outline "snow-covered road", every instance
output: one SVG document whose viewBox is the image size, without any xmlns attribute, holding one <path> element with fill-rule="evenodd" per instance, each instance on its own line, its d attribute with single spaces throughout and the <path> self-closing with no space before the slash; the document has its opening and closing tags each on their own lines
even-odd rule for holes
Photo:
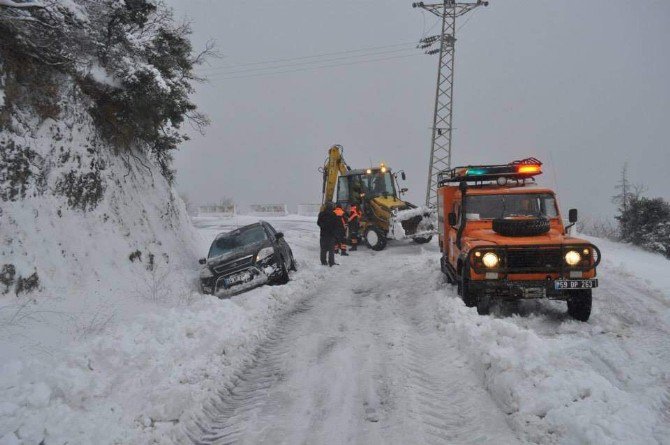
<svg viewBox="0 0 670 445">
<path fill-rule="evenodd" d="M 422 297 L 414 292 L 417 267 L 409 265 L 402 270 L 390 268 L 385 253 L 373 254 L 366 249 L 340 261 L 343 265 L 330 270 L 325 267 L 320 276 L 320 284 L 279 321 L 276 331 L 257 351 L 253 362 L 240 373 L 236 382 L 221 392 L 205 409 L 201 418 L 187 428 L 196 443 L 312 443 L 367 443 L 514 443 L 516 439 L 505 419 L 477 377 L 468 368 L 467 359 L 456 344 L 456 339 L 444 339 L 432 326 L 431 306 L 416 301 Z"/>
<path fill-rule="evenodd" d="M 175 438 L 178 443 L 306 443 L 329 444 L 354 443 L 548 443 L 618 443 L 625 444 L 670 443 L 670 302 L 667 291 L 659 290 L 667 278 L 634 269 L 641 261 L 650 263 L 649 272 L 667 266 L 660 257 L 608 244 L 603 245 L 604 261 L 600 271 L 602 287 L 596 293 L 592 321 L 584 324 L 567 318 L 562 303 L 532 302 L 521 305 L 521 315 L 500 313 L 490 317 L 479 317 L 474 309 L 467 309 L 439 273 L 437 247 L 398 243 L 379 253 L 365 249 L 338 260 L 341 265 L 331 269 L 318 265 L 317 234 L 312 221 L 284 218 L 272 221 L 285 235 L 301 259 L 298 277 L 303 276 L 314 285 L 279 320 L 245 365 L 206 403 L 178 427 Z"/>
<path fill-rule="evenodd" d="M 593 239 L 603 252 L 592 316 L 587 324 L 568 318 L 564 302 L 525 302 L 514 315 L 503 307 L 490 316 L 478 316 L 474 308 L 466 308 L 439 270 L 439 253 L 435 242 L 423 245 L 395 242 L 379 253 L 364 248 L 348 257 L 338 257 L 339 266 L 327 269 L 318 262 L 318 233 L 314 218 L 290 216 L 268 219 L 291 244 L 299 268 L 287 285 L 261 287 L 224 301 L 192 291 L 196 270 L 178 270 L 177 279 L 155 288 L 171 303 L 149 303 L 117 290 L 110 304 L 126 315 L 99 332 L 50 350 L 47 356 L 29 353 L 0 361 L 0 445 L 65 444 L 162 444 L 215 443 L 356 444 L 493 443 L 670 445 L 670 260 L 625 245 Z M 196 219 L 203 255 L 216 234 L 258 219 L 241 216 L 228 219 Z M 29 326 L 39 340 L 43 321 L 37 319 Z M 56 300 L 38 309 L 58 309 Z M 0 337 L 5 348 L 16 337 Z"/>
</svg>

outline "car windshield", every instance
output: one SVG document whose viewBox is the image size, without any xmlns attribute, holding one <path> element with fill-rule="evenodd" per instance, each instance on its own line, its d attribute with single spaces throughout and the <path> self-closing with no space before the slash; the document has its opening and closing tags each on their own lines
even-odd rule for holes
<svg viewBox="0 0 670 445">
<path fill-rule="evenodd" d="M 251 226 L 253 227 L 241 228 L 219 237 L 211 245 L 208 257 L 211 258 L 225 254 L 255 243 L 263 241 L 267 239 L 266 232 L 262 226 Z"/>
<path fill-rule="evenodd" d="M 362 177 L 367 194 L 371 197 L 382 196 L 395 196 L 395 190 L 391 173 L 387 172 L 383 173 L 379 171 Z"/>
<path fill-rule="evenodd" d="M 537 217 L 556 218 L 558 214 L 555 199 L 553 195 L 548 193 L 535 193 L 533 194 L 505 194 L 483 195 L 468 195 L 466 198 L 466 214 L 467 220 L 478 220 L 515 217 Z"/>
</svg>

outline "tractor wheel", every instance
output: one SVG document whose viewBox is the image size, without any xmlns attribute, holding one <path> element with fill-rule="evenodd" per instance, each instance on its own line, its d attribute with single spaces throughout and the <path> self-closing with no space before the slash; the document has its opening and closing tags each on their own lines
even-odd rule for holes
<svg viewBox="0 0 670 445">
<path fill-rule="evenodd" d="M 417 237 L 413 238 L 413 241 L 418 244 L 423 244 L 428 243 L 432 240 L 432 236 L 427 236 L 429 237 Z"/>
<path fill-rule="evenodd" d="M 376 251 L 380 251 L 384 249 L 386 245 L 387 241 L 385 234 L 379 229 L 375 227 L 370 227 L 365 233 L 365 239 L 367 246 L 371 249 Z"/>
<path fill-rule="evenodd" d="M 584 289 L 580 290 L 571 291 L 571 297 L 567 300 L 568 314 L 575 319 L 584 322 L 588 321 L 591 313 L 592 305 L 592 289 Z"/>
</svg>

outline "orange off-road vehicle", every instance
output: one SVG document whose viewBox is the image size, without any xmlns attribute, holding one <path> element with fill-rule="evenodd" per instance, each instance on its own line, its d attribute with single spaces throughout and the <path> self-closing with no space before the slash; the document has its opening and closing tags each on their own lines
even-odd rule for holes
<svg viewBox="0 0 670 445">
<path fill-rule="evenodd" d="M 492 302 L 539 298 L 566 301 L 569 315 L 578 320 L 587 321 L 591 313 L 592 289 L 597 287 L 596 268 L 600 260 L 600 250 L 588 241 L 570 236 L 568 230 L 577 220 L 577 209 L 569 210 L 569 226 L 564 226 L 553 190 L 536 186 L 534 177 L 541 174 L 541 162 L 533 157 L 507 164 L 458 167 L 441 173 L 439 177 L 438 202 L 439 243 L 442 254 L 441 267 L 449 283 L 458 285 L 458 292 L 468 307 L 477 307 L 479 314 L 488 314 Z"/>
</svg>

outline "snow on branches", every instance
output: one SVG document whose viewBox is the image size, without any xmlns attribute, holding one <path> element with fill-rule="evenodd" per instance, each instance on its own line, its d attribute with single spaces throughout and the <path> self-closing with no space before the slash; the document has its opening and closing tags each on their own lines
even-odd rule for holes
<svg viewBox="0 0 670 445">
<path fill-rule="evenodd" d="M 90 110 L 100 133 L 119 149 L 135 147 L 154 154 L 167 178 L 171 179 L 169 151 L 175 149 L 186 137 L 178 131 L 186 120 L 198 127 L 208 124 L 207 120 L 190 100 L 194 82 L 199 80 L 194 73 L 194 67 L 213 51 L 209 44 L 201 54 L 194 54 L 189 38 L 191 30 L 187 24 L 176 23 L 170 9 L 158 0 L 50 0 L 36 1 L 0 0 L 0 58 L 7 60 L 0 73 L 36 80 L 45 85 L 44 76 L 66 76 L 96 105 Z M 16 109 L 20 102 L 17 98 L 4 104 Z M 62 84 L 61 80 L 47 84 Z"/>
<path fill-rule="evenodd" d="M 0 0 L 0 7 L 22 8 L 26 9 L 27 8 L 41 8 L 44 6 L 40 2 L 32 1 L 23 2 L 19 2 L 12 0 Z"/>
</svg>

